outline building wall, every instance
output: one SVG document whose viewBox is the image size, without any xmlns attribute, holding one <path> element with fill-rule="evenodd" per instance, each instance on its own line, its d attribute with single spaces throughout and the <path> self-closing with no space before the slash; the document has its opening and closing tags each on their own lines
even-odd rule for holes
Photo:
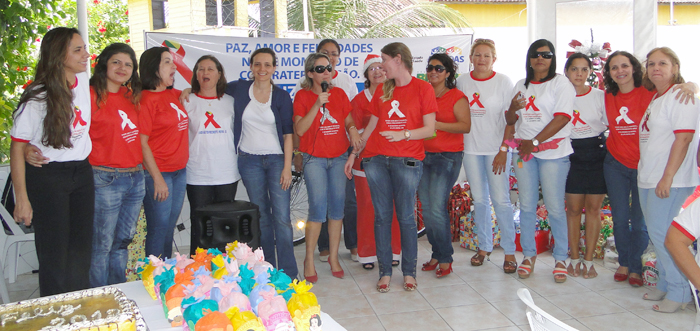
<svg viewBox="0 0 700 331">
<path fill-rule="evenodd" d="M 467 18 L 472 27 L 506 27 L 527 26 L 527 19 L 526 4 L 452 4 L 444 3 L 449 7 L 458 11 Z"/>
<path fill-rule="evenodd" d="M 676 21 L 676 25 L 700 25 L 700 5 L 694 4 L 681 4 L 683 5 L 676 4 L 674 7 L 674 20 Z M 658 4 L 658 26 L 665 26 L 669 25 L 670 15 L 670 4 Z"/>
<path fill-rule="evenodd" d="M 131 42 L 130 44 L 137 54 L 137 59 L 140 55 L 144 50 L 144 31 L 148 31 L 152 30 L 151 0 L 128 0 L 129 17 L 130 37 Z"/>
</svg>

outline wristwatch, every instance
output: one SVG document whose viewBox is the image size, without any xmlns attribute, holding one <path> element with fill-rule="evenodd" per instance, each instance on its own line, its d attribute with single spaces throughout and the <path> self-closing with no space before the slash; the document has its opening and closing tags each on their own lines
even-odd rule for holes
<svg viewBox="0 0 700 331">
<path fill-rule="evenodd" d="M 410 139 L 411 135 L 410 131 L 406 129 L 404 131 L 404 137 L 407 142 Z"/>
<path fill-rule="evenodd" d="M 501 146 L 500 149 L 500 151 L 504 152 L 508 152 L 508 148 L 505 146 Z"/>
<path fill-rule="evenodd" d="M 535 138 L 533 138 L 532 141 L 533 146 L 536 147 L 538 146 L 540 142 Z"/>
</svg>

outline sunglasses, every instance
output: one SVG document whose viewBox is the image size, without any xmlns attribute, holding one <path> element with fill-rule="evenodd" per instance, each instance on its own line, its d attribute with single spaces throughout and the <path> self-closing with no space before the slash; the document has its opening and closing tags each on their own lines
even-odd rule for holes
<svg viewBox="0 0 700 331">
<path fill-rule="evenodd" d="M 443 73 L 446 69 L 443 65 L 428 65 L 426 68 L 426 73 L 430 72 L 434 70 L 439 73 Z"/>
<path fill-rule="evenodd" d="M 326 65 L 328 66 L 317 66 L 311 69 L 310 71 L 314 71 L 319 74 L 325 73 L 323 72 L 325 71 L 332 72 L 333 69 L 331 65 Z"/>
<path fill-rule="evenodd" d="M 474 40 L 474 43 L 488 43 L 494 45 L 495 45 L 495 42 L 492 40 L 490 39 L 478 38 Z"/>
<path fill-rule="evenodd" d="M 550 59 L 552 58 L 554 54 L 550 51 L 545 51 L 547 52 L 536 52 L 532 54 L 531 54 L 530 58 L 535 59 L 539 57 L 541 57 L 544 59 Z"/>
</svg>

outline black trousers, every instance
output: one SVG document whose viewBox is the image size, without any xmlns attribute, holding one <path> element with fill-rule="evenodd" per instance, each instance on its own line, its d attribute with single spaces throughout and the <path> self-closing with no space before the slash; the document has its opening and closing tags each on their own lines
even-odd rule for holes
<svg viewBox="0 0 700 331">
<path fill-rule="evenodd" d="M 90 288 L 89 273 L 92 245 L 94 209 L 94 185 L 92 168 L 87 160 L 64 162 L 52 162 L 39 168 L 26 164 L 26 181 L 28 197 L 33 209 L 33 224 L 35 228 L 35 244 L 40 269 L 39 274 L 40 296 L 47 296 Z"/>
<path fill-rule="evenodd" d="M 231 184 L 217 185 L 194 185 L 186 184 L 187 195 L 190 206 L 190 219 L 193 220 L 195 219 L 194 215 L 197 208 L 218 202 L 223 202 L 234 201 L 236 194 L 239 180 Z M 200 238 L 201 234 L 193 225 L 190 230 L 191 238 L 190 255 L 195 255 L 197 246 L 191 243 L 197 242 L 196 238 Z"/>
</svg>

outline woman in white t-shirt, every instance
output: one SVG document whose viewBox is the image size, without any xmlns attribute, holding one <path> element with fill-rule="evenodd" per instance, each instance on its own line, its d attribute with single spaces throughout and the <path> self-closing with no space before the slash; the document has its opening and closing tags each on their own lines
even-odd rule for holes
<svg viewBox="0 0 700 331">
<path fill-rule="evenodd" d="M 461 75 L 457 80 L 457 87 L 470 99 L 471 121 L 471 132 L 464 135 L 464 152 L 463 163 L 474 201 L 474 216 L 478 231 L 479 246 L 478 251 L 471 259 L 472 266 L 480 266 L 493 249 L 493 237 L 491 211 L 489 200 L 490 196 L 500 229 L 502 238 L 501 243 L 505 253 L 503 268 L 505 273 L 515 273 L 517 266 L 515 255 L 515 230 L 513 222 L 513 213 L 509 192 L 510 156 L 508 148 L 504 141 L 513 137 L 513 125 L 507 125 L 503 113 L 510 106 L 513 83 L 507 76 L 493 71 L 493 64 L 496 60 L 496 49 L 493 41 L 488 39 L 476 39 L 472 45 L 469 57 L 474 69 L 468 75 Z"/>
<path fill-rule="evenodd" d="M 189 116 L 189 157 L 187 165 L 187 195 L 190 205 L 191 221 L 195 221 L 194 214 L 197 208 L 213 203 L 235 200 L 238 182 L 240 178 L 237 163 L 237 156 L 233 139 L 233 108 L 234 98 L 225 94 L 227 83 L 222 65 L 214 56 L 206 55 L 199 58 L 194 67 L 191 83 L 193 93 L 183 105 Z M 191 231 L 191 243 L 198 242 L 203 230 L 201 225 L 197 226 L 193 223 Z M 195 254 L 197 246 L 193 244 L 190 248 L 190 255 Z"/>
<path fill-rule="evenodd" d="M 515 124 L 515 137 L 519 144 L 519 154 L 512 160 L 518 182 L 521 210 L 520 214 L 521 244 L 523 249 L 524 259 L 517 271 L 521 278 L 528 278 L 533 271 L 537 252 L 535 240 L 536 214 L 540 186 L 549 217 L 548 219 L 555 242 L 553 254 L 555 260 L 554 279 L 557 283 L 564 283 L 567 278 L 566 260 L 568 255 L 566 216 L 564 206 L 565 185 L 570 165 L 569 156 L 573 151 L 569 137 L 571 129 L 569 122 L 572 118 L 575 89 L 565 77 L 556 74 L 556 58 L 554 46 L 549 40 L 541 39 L 531 44 L 527 54 L 527 76 L 515 85 L 515 96 L 506 116 L 506 120 L 509 125 Z"/>
<path fill-rule="evenodd" d="M 600 209 L 606 193 L 606 186 L 603 171 L 604 160 L 607 152 L 604 133 L 607 129 L 605 116 L 604 97 L 603 90 L 593 88 L 585 84 L 592 70 L 592 63 L 588 56 L 581 53 L 575 53 L 569 57 L 565 65 L 565 74 L 576 89 L 576 97 L 574 103 L 571 136 L 571 142 L 574 153 L 569 156 L 571 164 L 566 183 L 566 210 L 567 216 L 569 245 L 571 253 L 571 261 L 567 269 L 568 273 L 575 277 L 581 275 L 585 278 L 593 278 L 598 275 L 592 263 L 593 255 L 600 231 Z M 585 207 L 585 257 L 581 258 L 579 252 L 579 245 L 581 221 L 581 214 Z"/>
<path fill-rule="evenodd" d="M 698 143 L 697 134 L 700 103 L 681 104 L 676 101 L 680 91 L 672 91 L 673 85 L 685 83 L 679 71 L 680 62 L 676 54 L 668 47 L 658 47 L 648 53 L 643 83 L 647 89 L 655 88 L 657 92 L 648 107 L 639 125 L 640 157 L 638 169 L 638 182 L 640 201 L 650 238 L 656 249 L 659 280 L 655 289 L 643 297 L 648 300 L 664 300 L 651 308 L 655 311 L 671 313 L 686 305 L 692 298 L 687 280 L 679 271 L 664 245 L 666 234 L 673 220 L 678 214 L 683 203 L 700 182 L 696 165 Z"/>
<path fill-rule="evenodd" d="M 83 39 L 76 28 L 57 27 L 47 32 L 41 44 L 34 80 L 25 91 L 14 114 L 14 122 L 11 132 L 11 169 L 16 199 L 14 214 L 15 221 L 34 225 L 37 255 L 40 267 L 39 280 L 41 297 L 90 288 L 89 273 L 92 243 L 94 208 L 94 186 L 92 168 L 87 160 L 92 148 L 89 132 L 91 117 L 90 93 L 87 70 L 89 54 Z M 27 166 L 24 153 L 29 143 L 37 146 L 47 161 L 40 167 Z"/>
</svg>

